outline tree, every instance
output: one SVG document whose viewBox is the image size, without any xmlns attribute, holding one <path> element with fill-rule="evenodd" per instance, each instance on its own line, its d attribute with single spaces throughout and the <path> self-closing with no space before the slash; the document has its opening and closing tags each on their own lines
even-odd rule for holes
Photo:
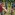
<svg viewBox="0 0 15 15">
<path fill-rule="evenodd" d="M 2 1 L 3 3 L 3 0 Z"/>
</svg>

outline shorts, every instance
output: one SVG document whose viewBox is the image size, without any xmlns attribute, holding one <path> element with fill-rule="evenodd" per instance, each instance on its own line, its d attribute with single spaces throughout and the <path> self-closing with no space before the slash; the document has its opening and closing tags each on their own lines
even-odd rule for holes
<svg viewBox="0 0 15 15">
<path fill-rule="evenodd" d="M 0 12 L 0 15 L 4 15 L 4 13 L 2 12 Z"/>
</svg>

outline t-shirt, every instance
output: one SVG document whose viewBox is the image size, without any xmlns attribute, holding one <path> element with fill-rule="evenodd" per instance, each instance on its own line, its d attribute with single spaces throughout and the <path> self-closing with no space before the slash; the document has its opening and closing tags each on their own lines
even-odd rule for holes
<svg viewBox="0 0 15 15">
<path fill-rule="evenodd" d="M 2 6 L 0 4 L 0 12 L 2 12 Z"/>
</svg>

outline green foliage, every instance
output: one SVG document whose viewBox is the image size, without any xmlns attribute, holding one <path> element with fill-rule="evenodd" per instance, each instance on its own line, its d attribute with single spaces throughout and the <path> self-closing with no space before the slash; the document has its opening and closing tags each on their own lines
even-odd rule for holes
<svg viewBox="0 0 15 15">
<path fill-rule="evenodd" d="M 3 0 L 4 3 L 6 0 Z"/>
<path fill-rule="evenodd" d="M 9 1 L 8 6 L 10 9 L 10 3 Z"/>
</svg>

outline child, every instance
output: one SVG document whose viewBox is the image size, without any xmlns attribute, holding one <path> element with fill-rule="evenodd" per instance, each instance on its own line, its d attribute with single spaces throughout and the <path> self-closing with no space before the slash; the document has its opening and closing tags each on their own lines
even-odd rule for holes
<svg viewBox="0 0 15 15">
<path fill-rule="evenodd" d="M 1 5 L 3 4 L 1 2 L 0 4 L 0 14 L 2 14 L 2 11 L 3 9 Z"/>
</svg>

